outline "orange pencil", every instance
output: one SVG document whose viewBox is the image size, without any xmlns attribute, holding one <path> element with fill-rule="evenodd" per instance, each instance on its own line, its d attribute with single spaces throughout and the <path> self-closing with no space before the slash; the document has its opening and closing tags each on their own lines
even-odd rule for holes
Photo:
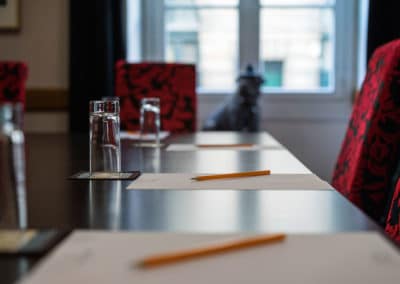
<svg viewBox="0 0 400 284">
<path fill-rule="evenodd" d="M 244 147 L 253 147 L 254 145 L 255 144 L 246 143 L 243 143 L 239 144 L 197 144 L 196 146 L 199 148 L 227 148 Z"/>
<path fill-rule="evenodd" d="M 246 172 L 234 173 L 220 174 L 210 175 L 198 176 L 191 179 L 198 181 L 203 181 L 216 179 L 235 178 L 249 177 L 265 175 L 269 175 L 271 174 L 270 170 L 264 170 L 260 171 L 254 171 Z"/>
<path fill-rule="evenodd" d="M 218 254 L 225 253 L 236 250 L 243 249 L 260 245 L 265 245 L 285 240 L 286 234 L 275 234 L 273 235 L 267 235 L 227 242 L 228 243 L 213 245 L 186 250 L 164 254 L 159 255 L 151 256 L 139 262 L 139 266 L 146 268 L 150 268 L 162 265 L 171 264 L 176 262 L 183 261 L 206 256 Z"/>
</svg>

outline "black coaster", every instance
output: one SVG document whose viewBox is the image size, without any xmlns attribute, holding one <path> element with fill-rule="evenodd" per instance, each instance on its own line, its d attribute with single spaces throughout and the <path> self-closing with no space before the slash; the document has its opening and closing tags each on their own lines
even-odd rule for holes
<svg viewBox="0 0 400 284">
<path fill-rule="evenodd" d="M 95 172 L 91 174 L 88 172 L 79 172 L 69 177 L 68 179 L 73 180 L 134 180 L 140 176 L 141 172 L 139 171 L 134 171 L 132 172 L 121 172 L 117 173 L 113 172 Z"/>
</svg>

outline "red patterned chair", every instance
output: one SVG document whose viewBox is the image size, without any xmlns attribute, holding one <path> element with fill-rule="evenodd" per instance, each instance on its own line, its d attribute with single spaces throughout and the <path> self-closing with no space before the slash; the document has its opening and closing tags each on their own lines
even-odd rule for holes
<svg viewBox="0 0 400 284">
<path fill-rule="evenodd" d="M 160 63 L 128 63 L 125 61 L 118 61 L 116 65 L 116 96 L 120 97 L 121 109 L 120 115 L 122 128 L 128 130 L 138 130 L 140 126 L 139 124 L 140 112 L 140 102 L 142 98 L 151 97 L 159 97 L 161 108 L 161 129 L 175 133 L 194 132 L 196 128 L 196 124 L 197 102 L 195 90 L 195 69 L 194 65 L 182 64 Z"/>
<path fill-rule="evenodd" d="M 400 245 L 400 179 L 395 188 L 393 197 L 390 203 L 387 219 L 386 218 L 385 230 L 388 235 Z"/>
<path fill-rule="evenodd" d="M 25 101 L 26 93 L 25 86 L 27 78 L 28 70 L 26 63 L 16 62 L 0 62 L 0 103 L 11 102 L 21 102 L 25 107 Z"/>
<path fill-rule="evenodd" d="M 381 222 L 383 217 L 390 187 L 400 154 L 400 39 L 389 43 L 376 50 L 369 63 L 367 74 L 360 93 L 354 106 L 352 115 L 333 176 L 332 185 L 340 192 L 375 220 Z"/>
</svg>

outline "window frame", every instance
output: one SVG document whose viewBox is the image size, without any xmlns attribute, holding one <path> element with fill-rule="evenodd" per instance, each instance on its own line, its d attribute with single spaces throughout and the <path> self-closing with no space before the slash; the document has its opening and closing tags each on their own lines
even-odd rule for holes
<svg viewBox="0 0 400 284">
<path fill-rule="evenodd" d="M 326 100 L 343 101 L 350 101 L 357 86 L 357 57 L 356 52 L 358 33 L 357 26 L 359 13 L 357 8 L 360 0 L 351 1 L 345 0 L 336 0 L 335 11 L 335 19 L 341 19 L 335 21 L 334 60 L 334 79 L 333 88 L 324 90 L 299 90 L 276 88 L 269 88 L 263 89 L 262 93 L 267 96 L 269 100 L 273 100 L 277 101 L 290 99 L 295 101 L 299 100 L 328 101 Z M 246 65 L 250 63 L 258 67 L 260 62 L 259 56 L 260 52 L 259 35 L 261 6 L 258 0 L 239 0 L 239 35 L 238 70 L 244 70 Z M 141 60 L 150 61 L 165 61 L 164 53 L 165 47 L 164 20 L 164 0 L 153 0 L 149 1 L 142 1 L 141 9 L 142 13 L 141 42 L 141 49 L 142 53 Z M 216 90 L 198 87 L 196 92 L 202 96 L 226 97 L 234 92 L 234 89 Z M 249 45 L 248 42 L 255 42 L 256 44 Z M 318 7 L 318 5 L 310 5 L 310 7 Z M 299 7 L 304 7 L 304 5 L 299 5 Z M 296 6 L 288 6 L 291 8 Z"/>
</svg>

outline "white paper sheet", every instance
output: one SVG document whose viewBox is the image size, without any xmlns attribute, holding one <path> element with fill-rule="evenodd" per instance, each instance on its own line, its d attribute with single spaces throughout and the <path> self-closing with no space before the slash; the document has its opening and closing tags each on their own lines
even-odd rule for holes
<svg viewBox="0 0 400 284">
<path fill-rule="evenodd" d="M 283 147 L 279 145 L 261 145 L 239 146 L 232 147 L 228 146 L 224 147 L 217 146 L 219 147 L 198 147 L 197 145 L 193 144 L 182 144 L 174 143 L 176 144 L 171 144 L 167 146 L 166 151 L 189 151 L 210 150 L 222 150 L 243 151 L 257 151 L 265 149 L 274 149 L 278 148 L 279 149 Z"/>
<path fill-rule="evenodd" d="M 243 133 L 231 131 L 200 131 L 192 134 L 193 142 L 190 144 L 210 144 L 219 143 L 223 144 L 238 143 L 253 143 L 273 147 L 278 147 L 285 148 L 272 136 L 266 132 L 255 132 Z M 173 143 L 184 143 L 179 138 Z"/>
<path fill-rule="evenodd" d="M 150 134 L 144 135 L 141 137 L 139 132 L 125 131 L 121 131 L 120 136 L 121 139 L 137 140 L 144 141 L 153 141 L 155 138 L 155 136 Z M 170 132 L 166 131 L 160 131 L 159 135 L 159 139 L 162 140 L 166 138 L 170 135 Z"/>
<path fill-rule="evenodd" d="M 193 284 L 216 283 L 241 284 L 245 283 L 260 284 L 270 283 L 345 284 L 354 284 L 399 283 L 400 253 L 382 237 L 376 233 L 355 233 L 327 235 L 289 235 L 283 242 L 239 250 L 146 270 L 136 266 L 139 261 L 151 255 L 225 242 L 229 240 L 241 238 L 245 235 L 205 235 L 161 233 L 97 232 L 77 231 L 39 264 L 20 284 L 39 284 L 56 283 L 60 284 L 115 283 L 134 283 L 147 284 L 154 283 Z"/>
<path fill-rule="evenodd" d="M 263 176 L 238 178 L 220 179 L 204 181 L 200 181 L 192 180 L 193 177 L 198 176 L 198 174 L 184 173 L 161 173 L 157 174 L 149 173 L 143 173 L 140 177 L 131 183 L 128 187 L 128 189 L 136 189 L 145 190 L 149 189 L 184 190 L 215 189 L 240 190 L 265 190 L 269 189 L 276 190 L 332 190 L 332 187 L 326 182 L 322 180 L 315 175 L 311 174 L 274 174 Z"/>
</svg>

